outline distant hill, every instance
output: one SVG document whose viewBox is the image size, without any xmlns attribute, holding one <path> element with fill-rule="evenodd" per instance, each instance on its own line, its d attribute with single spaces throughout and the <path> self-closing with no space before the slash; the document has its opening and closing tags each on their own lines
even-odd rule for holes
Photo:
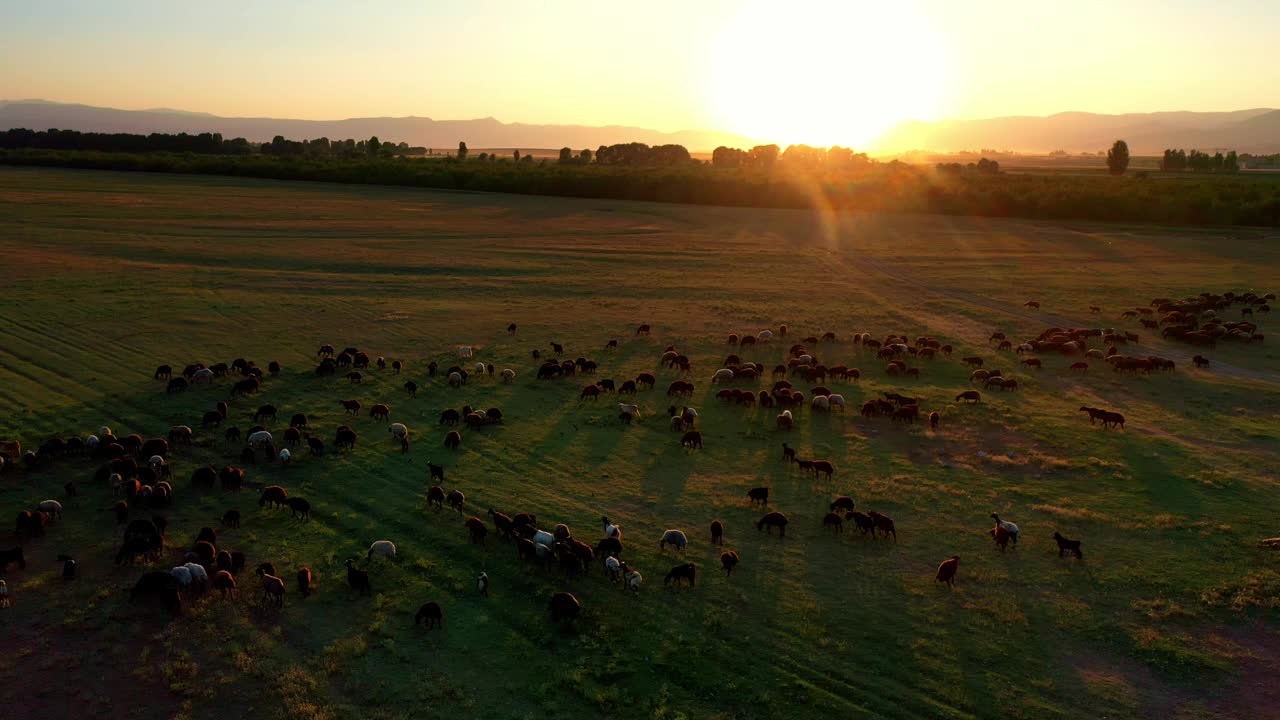
<svg viewBox="0 0 1280 720">
<path fill-rule="evenodd" d="M 1044 117 L 1015 116 L 973 120 L 902 123 L 881 138 L 877 149 L 882 152 L 897 152 L 915 149 L 949 152 L 987 148 L 1026 152 L 1048 152 L 1059 149 L 1074 152 L 1106 150 L 1116 139 L 1125 139 L 1132 154 L 1160 154 L 1166 148 L 1200 149 L 1206 151 L 1233 149 L 1253 153 L 1280 153 L 1280 110 L 1260 108 L 1227 112 L 1163 112 L 1111 115 L 1076 112 L 1066 112 Z"/>
<path fill-rule="evenodd" d="M 292 140 L 326 137 L 333 139 L 364 139 L 372 137 L 447 151 L 455 149 L 461 140 L 471 148 L 558 148 L 567 146 L 577 150 L 634 141 L 651 145 L 679 144 L 694 152 L 708 152 L 720 145 L 748 147 L 758 143 L 738 135 L 713 131 L 691 130 L 666 133 L 649 129 L 621 126 L 544 125 L 501 122 L 493 118 L 469 120 L 436 120 L 424 117 L 377 117 L 324 121 L 266 118 L 233 118 L 167 109 L 133 111 L 34 100 L 0 101 L 0 129 L 25 128 L 36 130 L 60 129 L 86 132 L 157 133 L 220 133 L 226 138 L 242 137 L 260 143 L 280 135 Z"/>
</svg>

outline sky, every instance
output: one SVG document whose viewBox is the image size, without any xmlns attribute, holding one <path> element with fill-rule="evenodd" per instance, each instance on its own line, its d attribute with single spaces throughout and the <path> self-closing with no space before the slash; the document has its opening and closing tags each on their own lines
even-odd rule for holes
<svg viewBox="0 0 1280 720">
<path fill-rule="evenodd" d="M 1269 52 L 1280 17 L 1278 0 L 967 0 L 787 0 L 648 0 L 641 4 L 588 0 L 351 0 L 182 2 L 162 0 L 0 0 L 0 99 L 42 99 L 130 109 L 171 108 L 234 116 L 322 119 L 415 115 L 443 119 L 494 117 L 505 122 L 630 125 L 663 130 L 710 128 L 786 143 L 870 145 L 876 135 L 898 121 L 1042 114 L 1071 110 L 1111 113 L 1168 110 L 1208 111 L 1280 106 L 1280 65 Z"/>
</svg>

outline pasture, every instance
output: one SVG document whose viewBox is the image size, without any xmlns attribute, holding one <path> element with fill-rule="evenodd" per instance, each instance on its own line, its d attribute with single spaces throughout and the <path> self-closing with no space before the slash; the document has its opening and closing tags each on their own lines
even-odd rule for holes
<svg viewBox="0 0 1280 720">
<path fill-rule="evenodd" d="M 66 511 L 5 575 L 13 607 L 0 609 L 0 701 L 7 717 L 178 718 L 687 718 L 888 717 L 892 718 L 1263 717 L 1280 703 L 1277 556 L 1258 542 L 1273 535 L 1280 446 L 1280 374 L 1273 317 L 1254 317 L 1267 343 L 1199 349 L 1166 341 L 1120 314 L 1157 298 L 1278 289 L 1280 248 L 1275 232 L 909 216 L 859 216 L 124 173 L 0 168 L 0 437 L 34 449 L 50 437 L 86 436 L 102 426 L 151 438 L 190 424 L 196 442 L 170 452 L 175 493 L 160 570 L 176 565 L 204 525 L 217 529 L 219 545 L 274 564 L 289 585 L 282 610 L 260 602 L 257 577 L 242 571 L 237 598 L 188 601 L 180 618 L 126 599 L 144 567 L 113 564 L 120 537 L 108 486 L 92 481 L 99 461 L 68 456 L 31 472 L 12 462 L 0 476 L 0 548 L 9 548 L 13 514 L 55 497 Z M 199 421 L 230 389 L 230 378 L 169 395 L 154 368 L 242 358 L 284 367 L 253 396 L 231 401 L 227 424 L 249 429 L 259 404 L 277 405 L 276 444 L 292 413 L 303 412 L 329 448 L 318 458 L 297 449 L 291 464 L 249 464 L 243 493 L 193 489 L 190 473 L 203 464 L 239 464 L 241 447 Z M 844 414 L 798 410 L 793 431 L 776 430 L 773 411 L 723 404 L 709 380 L 731 351 L 772 368 L 800 338 L 830 331 L 838 340 L 810 346 L 823 362 L 861 368 L 860 382 L 826 383 L 849 400 Z M 635 596 L 607 580 L 598 561 L 578 579 L 518 563 L 514 545 L 494 534 L 487 509 L 536 513 L 541 528 L 563 523 L 594 546 L 604 514 L 623 527 L 624 559 L 646 578 Z M 1175 359 L 1174 373 L 1120 374 L 1096 360 L 1085 374 L 1068 372 L 1072 358 L 1046 354 L 1037 372 L 986 340 L 996 330 L 1020 341 L 1051 327 L 1112 327 L 1141 334 L 1125 351 Z M 933 336 L 956 347 L 953 357 L 911 362 L 920 379 L 885 376 L 884 361 L 848 340 L 856 332 Z M 829 501 L 840 494 L 896 520 L 897 542 L 823 529 Z M 313 373 L 323 342 L 405 362 L 403 374 L 370 369 L 359 385 Z M 584 383 L 655 373 L 658 386 L 635 396 L 644 416 L 623 426 L 614 396 L 578 401 Z M 466 511 L 491 527 L 484 544 L 470 544 L 459 513 L 427 506 L 428 460 L 446 467 L 445 487 L 466 492 Z M 457 345 L 518 376 L 511 385 L 485 376 L 453 389 L 426 364 L 454 365 Z M 858 407 L 888 390 L 914 396 L 941 426 L 860 417 Z M 551 341 L 600 365 L 594 376 L 538 381 L 533 349 L 549 356 Z M 458 451 L 443 448 L 442 409 L 501 407 L 503 424 L 467 430 Z M 674 402 L 663 391 L 676 375 L 658 362 L 668 344 L 690 356 L 694 397 Z M 757 531 L 747 489 L 770 487 L 769 507 L 791 517 L 785 539 Z M 1016 393 L 972 386 L 961 357 L 975 355 L 1020 381 Z M 668 404 L 695 406 L 705 447 L 686 451 L 666 419 Z M 254 502 L 267 484 L 311 500 L 309 522 Z M 556 591 L 571 591 L 584 605 L 576 624 L 551 624 L 547 602 Z M 836 466 L 830 481 L 782 461 L 781 442 Z M 412 431 L 408 455 L 367 408 L 381 402 Z M 742 564 L 726 578 L 707 527 L 716 518 Z M 1002 553 L 989 536 L 992 511 L 1021 526 L 1021 541 Z M 739 350 L 724 338 L 783 325 L 789 336 Z M 663 575 L 680 561 L 699 565 L 696 587 L 663 587 Z M 1084 405 L 1123 411 L 1123 431 L 1090 424 Z M 441 603 L 444 629 L 415 627 L 414 614 L 425 601 Z M 372 597 L 347 587 L 344 560 L 370 570 Z M 379 538 L 397 543 L 396 561 L 365 561 L 365 551 Z M 1083 541 L 1083 559 L 1059 558 L 1053 532 Z M 933 580 L 939 562 L 961 556 L 953 591 Z M 292 584 L 299 565 L 315 572 L 316 591 L 304 601 Z M 668 527 L 689 533 L 684 554 L 657 546 Z M 360 435 L 351 452 L 331 447 L 340 424 Z M 63 581 L 59 553 L 79 560 L 79 578 Z M 229 507 L 244 513 L 238 530 L 217 524 Z M 978 388 L 982 404 L 955 403 L 957 392 Z M 360 417 L 344 415 L 344 398 L 365 404 Z M 480 571 L 491 578 L 488 599 L 475 592 Z M 1195 351 L 1210 357 L 1209 369 L 1192 368 Z"/>
</svg>

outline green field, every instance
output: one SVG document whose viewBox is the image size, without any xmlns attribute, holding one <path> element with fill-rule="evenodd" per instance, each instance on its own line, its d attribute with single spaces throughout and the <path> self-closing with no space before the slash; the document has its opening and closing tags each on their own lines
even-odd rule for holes
<svg viewBox="0 0 1280 720">
<path fill-rule="evenodd" d="M 0 473 L 5 548 L 12 516 L 46 498 L 62 498 L 67 514 L 27 548 L 29 567 L 6 574 L 14 606 L 0 611 L 0 705 L 14 718 L 771 718 L 778 717 L 1011 718 L 1275 716 L 1280 655 L 1278 557 L 1257 542 L 1278 534 L 1274 512 L 1280 452 L 1280 371 L 1271 317 L 1256 317 L 1270 344 L 1217 347 L 1210 370 L 1191 369 L 1192 348 L 1163 342 L 1119 313 L 1164 295 L 1278 290 L 1280 235 L 1247 229 L 1207 230 L 921 216 L 859 216 L 124 173 L 0 168 L 0 436 L 29 446 L 110 426 L 119 434 L 163 435 L 176 423 L 197 427 L 196 447 L 174 451 L 176 503 L 169 511 L 167 568 L 230 506 L 245 513 L 240 530 L 219 530 L 219 546 L 275 563 L 291 586 L 282 611 L 260 605 L 257 579 L 242 573 L 238 599 L 191 602 L 178 620 L 125 598 L 144 568 L 112 565 L 119 538 L 109 488 L 93 484 L 94 460 L 66 458 L 43 470 Z M 199 427 L 201 414 L 228 395 L 228 380 L 173 396 L 151 374 L 158 363 L 229 362 L 238 356 L 285 366 L 256 396 L 232 403 L 230 423 L 247 430 L 259 403 L 280 406 L 277 439 L 293 412 L 305 412 L 326 444 L 345 419 L 339 399 L 387 403 L 414 434 L 413 452 L 402 456 L 381 421 L 350 419 L 361 438 L 354 451 L 248 468 L 249 489 L 239 495 L 196 491 L 188 479 L 199 464 L 237 462 L 240 448 Z M 775 430 L 773 412 L 721 405 L 709 380 L 730 350 L 724 336 L 788 324 L 795 339 L 832 330 L 841 340 L 814 348 L 824 363 L 861 367 L 863 381 L 836 386 L 851 404 L 844 416 L 800 411 L 791 434 Z M 576 580 L 518 565 L 514 546 L 495 537 L 471 546 L 457 513 L 426 508 L 427 460 L 447 466 L 447 487 L 465 491 L 469 513 L 533 511 L 546 528 L 561 521 L 594 545 L 603 513 L 623 527 L 627 561 L 647 578 L 637 597 L 606 581 L 598 566 Z M 1083 376 L 1053 356 L 1037 374 L 985 342 L 995 329 L 1023 339 L 1052 326 L 1113 326 L 1144 335 L 1136 351 L 1176 359 L 1175 374 L 1120 377 L 1098 362 Z M 596 380 L 657 372 L 658 389 L 638 395 L 647 417 L 622 427 L 613 399 L 578 402 L 583 378 L 538 382 L 530 352 L 556 342 L 601 364 Z M 956 346 L 955 359 L 921 363 L 921 379 L 901 382 L 847 339 L 852 333 L 931 335 Z M 690 355 L 705 450 L 684 451 L 665 420 L 670 372 L 657 363 L 667 344 Z M 407 364 L 404 378 L 372 369 L 361 386 L 313 374 L 319 344 L 351 345 Z M 897 543 L 822 530 L 829 499 L 842 493 L 897 520 Z M 890 389 L 917 396 L 943 419 L 939 430 L 858 416 L 862 401 Z M 959 357 L 976 353 L 1019 379 L 1023 389 L 964 407 L 951 399 L 970 384 Z M 515 384 L 477 377 L 458 390 L 425 373 L 429 359 L 449 366 L 461 344 L 475 345 L 477 359 L 519 372 Z M 505 424 L 464 433 L 461 451 L 445 451 L 438 413 L 467 404 L 503 408 Z M 346 584 L 342 563 L 385 537 L 400 547 L 396 563 L 371 563 L 374 598 L 360 598 Z M 684 528 L 700 573 L 695 590 L 663 588 L 662 577 L 680 558 L 657 547 L 664 528 Z M 772 507 L 792 517 L 785 540 L 756 532 L 746 489 L 770 486 Z M 310 522 L 257 506 L 255 489 L 276 483 L 313 502 Z M 781 441 L 837 465 L 833 480 L 815 480 L 780 461 Z M 547 598 L 565 588 L 582 600 L 585 615 L 575 626 L 550 624 Z M 718 517 L 743 564 L 726 579 L 706 527 Z M 1022 526 L 1022 542 L 1003 554 L 987 537 L 992 510 Z M 1113 407 L 1129 419 L 1123 432 L 1090 425 L 1080 405 Z M 413 614 L 428 599 L 444 606 L 445 630 L 414 628 Z M 292 588 L 293 569 L 305 563 L 318 575 L 318 592 L 304 601 Z M 936 564 L 955 553 L 963 558 L 953 592 L 933 581 Z M 1054 531 L 1083 540 L 1084 560 L 1058 559 Z M 787 341 L 741 352 L 769 367 L 784 360 Z M 80 560 L 81 578 L 63 582 L 57 553 Z M 491 598 L 476 595 L 474 576 L 489 573 Z M 407 377 L 422 385 L 415 400 L 399 389 Z M 68 479 L 79 483 L 79 497 L 62 497 Z"/>
</svg>

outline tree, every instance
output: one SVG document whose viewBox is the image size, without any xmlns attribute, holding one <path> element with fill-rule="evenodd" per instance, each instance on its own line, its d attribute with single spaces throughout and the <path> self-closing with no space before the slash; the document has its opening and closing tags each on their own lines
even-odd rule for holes
<svg viewBox="0 0 1280 720">
<path fill-rule="evenodd" d="M 468 153 L 467 146 L 465 142 L 459 142 L 457 154 L 457 158 L 460 160 L 466 160 Z"/>
<path fill-rule="evenodd" d="M 520 162 L 521 158 L 521 154 L 519 150 L 515 149 L 513 154 L 514 162 Z"/>
<path fill-rule="evenodd" d="M 368 151 L 370 155 L 378 155 L 381 148 L 381 144 L 379 140 L 376 136 L 370 138 L 367 144 Z"/>
<path fill-rule="evenodd" d="M 780 148 L 775 144 L 761 145 L 753 147 L 748 154 L 751 164 L 757 166 L 767 169 L 771 168 L 778 159 L 780 154 Z"/>
<path fill-rule="evenodd" d="M 1227 172 L 1237 172 L 1239 169 L 1239 164 L 1237 152 L 1233 150 L 1226 154 L 1223 169 Z"/>
<path fill-rule="evenodd" d="M 593 158 L 593 154 L 591 150 L 587 149 L 583 149 L 579 154 L 579 158 L 582 163 L 587 164 L 591 163 Z"/>
<path fill-rule="evenodd" d="M 559 162 L 563 164 L 571 162 L 573 158 L 573 151 L 568 147 L 562 147 L 559 152 Z"/>
<path fill-rule="evenodd" d="M 1109 171 L 1112 175 L 1119 176 L 1123 175 L 1126 171 L 1128 167 L 1130 159 L 1129 149 L 1126 142 L 1122 140 L 1117 140 L 1106 154 L 1106 160 Z"/>
</svg>

